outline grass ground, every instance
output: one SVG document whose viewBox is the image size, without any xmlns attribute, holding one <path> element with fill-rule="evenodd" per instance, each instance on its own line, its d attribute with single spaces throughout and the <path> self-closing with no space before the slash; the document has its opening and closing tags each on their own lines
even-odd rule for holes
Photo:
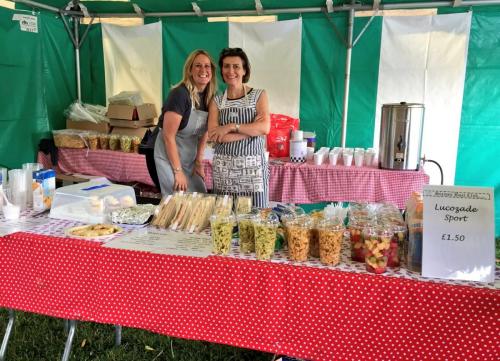
<svg viewBox="0 0 500 361">
<path fill-rule="evenodd" d="M 137 329 L 123 328 L 122 333 L 122 344 L 119 348 L 114 346 L 114 326 L 85 322 L 78 323 L 70 360 L 89 361 L 161 361 L 169 360 L 186 361 L 270 361 L 274 358 L 272 354 L 200 341 L 194 341 L 172 338 Z M 20 312 L 16 312 L 16 322 L 8 347 L 6 361 L 52 361 L 61 359 L 66 338 L 62 320 L 49 317 Z M 3 337 L 8 317 L 7 311 L 3 309 L 0 312 L 0 337 Z"/>
</svg>

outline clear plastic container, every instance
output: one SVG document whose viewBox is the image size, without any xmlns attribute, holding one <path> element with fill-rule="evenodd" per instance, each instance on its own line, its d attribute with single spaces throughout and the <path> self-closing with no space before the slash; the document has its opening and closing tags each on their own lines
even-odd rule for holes
<svg viewBox="0 0 500 361">
<path fill-rule="evenodd" d="M 99 134 L 99 143 L 100 149 L 106 150 L 110 148 L 109 145 L 110 140 L 110 136 L 107 134 Z"/>
<path fill-rule="evenodd" d="M 219 215 L 215 214 L 210 217 L 211 230 L 212 246 L 212 250 L 214 254 L 221 255 L 228 255 L 231 249 L 232 233 L 233 227 L 235 220 L 234 216 L 230 214 L 228 215 Z"/>
<path fill-rule="evenodd" d="M 59 188 L 55 190 L 49 217 L 59 219 L 77 221 L 85 223 L 102 223 L 108 221 L 108 213 L 112 210 L 128 206 L 135 206 L 136 202 L 135 193 L 133 187 L 103 182 L 91 181 L 72 185 Z"/>
<path fill-rule="evenodd" d="M 393 234 L 391 229 L 383 228 L 377 228 L 375 232 L 371 233 L 369 238 L 365 238 L 365 246 L 366 252 L 365 257 L 366 271 L 378 274 L 386 272 L 389 252 L 391 241 Z"/>
<path fill-rule="evenodd" d="M 337 218 L 331 218 L 331 219 L 320 221 L 317 226 L 319 237 L 319 256 L 322 263 L 326 265 L 335 265 L 339 264 L 343 237 L 345 229 L 341 221 Z"/>
<path fill-rule="evenodd" d="M 120 150 L 120 135 L 116 134 L 112 134 L 114 135 L 110 135 L 109 140 L 109 149 L 112 150 Z"/>
<path fill-rule="evenodd" d="M 288 223 L 288 233 L 289 237 L 288 244 L 289 256 L 291 260 L 296 261 L 307 261 L 309 252 L 309 239 L 311 227 L 311 222 L 310 217 L 306 216 L 302 216 Z"/>
<path fill-rule="evenodd" d="M 322 221 L 322 219 L 312 218 L 311 223 L 311 228 L 309 234 L 309 256 L 316 258 L 320 257 L 319 233 L 319 231 L 317 227 L 318 223 Z"/>
<path fill-rule="evenodd" d="M 274 252 L 276 240 L 277 230 L 279 223 L 278 217 L 274 213 L 270 213 L 265 219 L 255 219 L 254 222 L 255 242 L 255 246 L 256 258 L 259 260 L 270 260 Z"/>
<path fill-rule="evenodd" d="M 369 238 L 373 230 L 374 225 L 370 219 L 351 219 L 348 228 L 350 234 L 351 250 L 351 259 L 356 262 L 365 262 L 365 244 L 364 242 L 367 237 Z"/>
<path fill-rule="evenodd" d="M 237 216 L 240 242 L 240 251 L 243 253 L 250 253 L 255 252 L 255 242 L 254 221 L 258 218 L 258 214 L 252 213 L 246 214 L 241 214 Z"/>
<path fill-rule="evenodd" d="M 121 136 L 120 139 L 120 147 L 122 151 L 122 152 L 129 153 L 131 152 L 132 146 L 132 141 L 131 137 L 127 136 Z"/>
<path fill-rule="evenodd" d="M 402 226 L 397 224 L 392 226 L 392 234 L 390 248 L 388 257 L 388 267 L 395 268 L 401 266 L 401 262 L 406 252 L 407 246 L 406 237 L 407 231 L 406 226 Z"/>
<path fill-rule="evenodd" d="M 238 196 L 236 200 L 236 214 L 246 214 L 251 212 L 252 210 L 252 198 L 249 196 Z"/>
<path fill-rule="evenodd" d="M 421 272 L 422 264 L 422 254 L 423 232 L 423 223 L 412 223 L 408 225 L 408 242 L 407 265 L 408 269 L 415 272 Z"/>
</svg>

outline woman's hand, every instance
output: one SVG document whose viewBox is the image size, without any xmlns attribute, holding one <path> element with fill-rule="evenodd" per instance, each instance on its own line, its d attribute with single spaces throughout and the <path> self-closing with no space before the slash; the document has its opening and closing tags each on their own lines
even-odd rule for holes
<svg viewBox="0 0 500 361">
<path fill-rule="evenodd" d="M 182 170 L 181 171 L 174 173 L 174 191 L 187 191 L 187 179 L 185 175 Z"/>
<path fill-rule="evenodd" d="M 218 143 L 222 142 L 223 137 L 232 131 L 234 126 L 233 124 L 229 124 L 222 126 L 218 126 L 213 129 L 209 131 L 209 141 L 219 142 Z"/>
<path fill-rule="evenodd" d="M 203 180 L 205 180 L 205 176 L 204 169 L 202 162 L 198 161 L 196 161 L 195 164 L 193 171 L 193 175 L 196 174 L 200 176 Z"/>
</svg>

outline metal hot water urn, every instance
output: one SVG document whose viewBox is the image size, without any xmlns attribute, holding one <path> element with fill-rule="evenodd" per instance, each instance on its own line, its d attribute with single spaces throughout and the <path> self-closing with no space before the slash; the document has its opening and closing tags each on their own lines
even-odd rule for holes
<svg viewBox="0 0 500 361">
<path fill-rule="evenodd" d="M 397 104 L 384 104 L 382 107 L 380 132 L 379 153 L 379 167 L 384 169 L 407 170 L 418 170 L 421 157 L 421 149 L 424 115 L 424 104 L 402 102 Z"/>
</svg>

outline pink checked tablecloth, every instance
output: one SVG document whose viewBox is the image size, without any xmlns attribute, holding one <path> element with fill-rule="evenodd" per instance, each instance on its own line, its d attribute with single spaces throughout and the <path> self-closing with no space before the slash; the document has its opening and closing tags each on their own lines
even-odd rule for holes
<svg viewBox="0 0 500 361">
<path fill-rule="evenodd" d="M 413 191 L 422 191 L 423 185 L 429 183 L 429 177 L 422 171 L 394 171 L 368 167 L 346 167 L 342 165 L 332 166 L 326 164 L 319 166 L 307 163 L 303 164 L 292 163 L 276 160 L 272 160 L 269 167 L 270 171 L 269 197 L 271 201 L 297 203 L 312 203 L 334 201 L 358 201 L 379 202 L 384 201 L 392 203 L 403 209 L 406 201 Z M 147 170 L 144 155 L 105 150 L 90 150 L 59 148 L 59 166 L 62 172 L 104 176 L 111 180 L 122 182 L 139 182 L 149 185 L 154 185 Z M 205 182 L 208 189 L 212 189 L 212 168 L 210 162 L 205 162 Z M 43 154 L 39 152 L 39 161 L 47 165 L 48 159 Z"/>
<path fill-rule="evenodd" d="M 488 287 L 468 286 L 349 272 L 333 269 L 215 256 L 204 258 L 164 255 L 106 248 L 95 242 L 28 233 L 16 233 L 0 238 L 0 306 L 64 318 L 106 323 L 146 329 L 157 333 L 189 339 L 198 339 L 315 360 L 497 360 L 500 353 L 499 330 L 500 290 Z"/>
</svg>

